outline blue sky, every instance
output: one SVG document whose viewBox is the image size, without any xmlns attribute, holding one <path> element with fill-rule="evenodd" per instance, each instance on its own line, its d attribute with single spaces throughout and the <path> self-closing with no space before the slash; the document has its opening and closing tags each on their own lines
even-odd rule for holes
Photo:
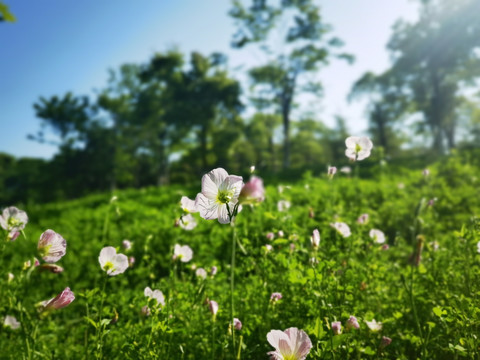
<svg viewBox="0 0 480 360">
<path fill-rule="evenodd" d="M 199 51 L 206 54 L 216 51 L 225 52 L 229 57 L 233 75 L 242 80 L 249 65 L 260 65 L 258 53 L 248 50 L 234 50 L 229 47 L 230 39 L 234 31 L 233 21 L 227 16 L 230 0 L 153 0 L 131 1 L 123 0 L 107 1 L 81 0 L 5 0 L 17 18 L 17 23 L 0 23 L 0 151 L 19 156 L 50 158 L 56 152 L 56 147 L 27 140 L 27 134 L 35 134 L 40 126 L 32 105 L 42 96 L 64 95 L 68 90 L 78 95 L 92 95 L 107 84 L 108 69 L 130 62 L 145 62 L 156 52 L 177 45 L 182 52 Z M 391 27 L 398 18 L 415 19 L 417 11 L 416 1 L 401 0 L 320 0 L 324 19 L 334 27 L 333 34 L 345 41 L 344 50 L 357 56 L 355 64 L 351 66 L 337 60 L 318 74 L 325 87 L 325 98 L 306 105 L 311 108 L 319 119 L 330 125 L 334 125 L 334 114 L 346 116 L 352 134 L 359 134 L 366 130 L 367 122 L 364 114 L 365 102 L 348 103 L 346 98 L 353 82 L 366 71 L 380 72 L 388 67 L 389 61 L 385 46 L 391 33 Z"/>
</svg>

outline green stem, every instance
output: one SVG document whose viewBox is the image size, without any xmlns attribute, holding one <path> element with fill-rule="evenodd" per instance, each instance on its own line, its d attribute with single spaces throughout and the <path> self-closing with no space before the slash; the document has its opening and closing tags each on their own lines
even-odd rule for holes
<svg viewBox="0 0 480 360">
<path fill-rule="evenodd" d="M 232 327 L 232 349 L 233 357 L 235 357 L 235 333 L 233 328 L 234 310 L 234 278 L 235 262 L 236 240 L 236 230 L 234 225 L 233 224 L 232 237 L 232 246 L 231 269 L 230 286 L 231 304 L 231 310 L 230 323 Z"/>
<path fill-rule="evenodd" d="M 108 278 L 108 274 L 105 274 L 104 278 L 102 291 L 101 294 L 101 301 L 99 309 L 99 313 L 97 325 L 96 340 L 97 351 L 96 352 L 96 358 L 99 359 L 103 358 L 103 332 L 105 327 L 102 323 L 103 310 L 105 298 L 106 296 L 105 291 Z"/>
</svg>

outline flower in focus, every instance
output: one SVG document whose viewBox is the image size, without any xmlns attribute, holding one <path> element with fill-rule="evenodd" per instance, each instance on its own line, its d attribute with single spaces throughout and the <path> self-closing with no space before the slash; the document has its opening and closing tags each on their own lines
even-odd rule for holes
<svg viewBox="0 0 480 360">
<path fill-rule="evenodd" d="M 199 277 L 203 279 L 206 279 L 207 275 L 207 274 L 206 270 L 202 268 L 198 268 L 195 273 L 197 277 Z"/>
<path fill-rule="evenodd" d="M 327 173 L 330 178 L 331 180 L 336 173 L 337 171 L 337 168 L 333 166 L 334 167 L 330 166 L 329 165 Z"/>
<path fill-rule="evenodd" d="M 386 347 L 391 344 L 392 340 L 392 339 L 385 336 L 382 336 L 381 342 L 380 344 L 380 348 L 382 349 Z"/>
<path fill-rule="evenodd" d="M 285 200 L 279 200 L 277 204 L 278 211 L 282 212 L 286 211 L 290 208 L 291 204 L 289 201 Z"/>
<path fill-rule="evenodd" d="M 354 329 L 359 329 L 360 327 L 358 322 L 355 316 L 350 316 L 346 323 L 346 329 L 349 330 L 353 328 Z"/>
<path fill-rule="evenodd" d="M 318 229 L 314 229 L 316 230 L 313 230 L 313 233 L 311 237 L 311 243 L 312 245 L 315 249 L 319 247 L 320 241 L 320 235 Z"/>
<path fill-rule="evenodd" d="M 371 229 L 369 233 L 370 238 L 374 240 L 376 243 L 381 244 L 385 243 L 385 236 L 383 232 L 377 229 Z"/>
<path fill-rule="evenodd" d="M 122 241 L 122 247 L 126 250 L 128 251 L 129 250 L 132 248 L 132 242 L 126 239 Z"/>
<path fill-rule="evenodd" d="M 208 304 L 209 305 L 209 309 L 210 311 L 214 317 L 215 318 L 218 311 L 219 307 L 217 302 L 213 300 L 210 300 Z"/>
<path fill-rule="evenodd" d="M 347 148 L 345 151 L 345 155 L 349 158 L 354 161 L 359 161 L 364 159 L 370 156 L 373 145 L 372 141 L 367 137 L 362 137 L 352 136 L 345 139 L 345 144 Z"/>
<path fill-rule="evenodd" d="M 102 249 L 98 258 L 102 269 L 110 276 L 114 276 L 122 273 L 128 268 L 129 264 L 127 256 L 123 254 L 117 254 L 114 247 L 109 246 Z"/>
<path fill-rule="evenodd" d="M 144 295 L 150 299 L 155 299 L 157 303 L 157 305 L 165 306 L 165 300 L 163 292 L 159 290 L 153 290 L 149 287 L 146 287 L 144 290 Z"/>
<path fill-rule="evenodd" d="M 270 297 L 270 301 L 274 302 L 274 303 L 283 298 L 282 294 L 278 292 L 273 292 L 275 293 L 272 293 Z"/>
<path fill-rule="evenodd" d="M 225 224 L 230 223 L 231 219 L 235 216 L 235 209 L 237 206 L 238 200 L 243 184 L 242 177 L 228 174 L 223 168 L 217 168 L 202 176 L 202 191 L 197 196 L 195 202 L 201 217 L 208 220 L 217 219 L 220 223 Z"/>
<path fill-rule="evenodd" d="M 187 215 L 181 217 L 179 222 L 179 226 L 185 230 L 190 230 L 194 229 L 197 225 L 197 221 L 196 220 L 191 214 L 187 214 Z"/>
<path fill-rule="evenodd" d="M 187 245 L 182 246 L 178 244 L 176 244 L 174 248 L 174 252 L 173 259 L 175 260 L 177 259 L 185 263 L 189 262 L 192 258 L 193 256 L 193 252 L 191 248 Z"/>
<path fill-rule="evenodd" d="M 341 334 L 342 330 L 341 327 L 341 323 L 340 321 L 336 321 L 331 323 L 331 327 L 334 334 L 334 335 L 338 335 Z"/>
<path fill-rule="evenodd" d="M 184 212 L 189 213 L 194 213 L 198 212 L 198 209 L 196 205 L 196 201 L 189 198 L 185 196 L 182 196 L 181 201 L 181 206 Z"/>
<path fill-rule="evenodd" d="M 6 315 L 4 319 L 3 325 L 6 327 L 10 327 L 11 329 L 15 330 L 19 328 L 21 324 L 17 320 L 15 317 L 8 315 Z"/>
<path fill-rule="evenodd" d="M 341 234 L 345 238 L 350 236 L 351 234 L 350 228 L 349 227 L 346 223 L 340 222 L 334 222 L 336 223 L 331 223 L 330 226 L 337 230 L 337 232 Z"/>
<path fill-rule="evenodd" d="M 380 331 L 382 328 L 382 323 L 380 322 L 378 322 L 374 319 L 373 318 L 370 322 L 365 320 L 365 322 L 367 325 L 367 326 L 371 331 L 376 332 Z"/>
<path fill-rule="evenodd" d="M 60 294 L 53 298 L 49 300 L 42 302 L 45 311 L 46 310 L 60 309 L 69 305 L 75 298 L 74 294 L 70 289 L 69 287 L 66 287 Z"/>
<path fill-rule="evenodd" d="M 28 221 L 28 217 L 25 211 L 20 210 L 17 208 L 12 206 L 4 209 L 0 218 L 0 226 L 11 233 L 20 232 L 24 229 Z"/>
<path fill-rule="evenodd" d="M 241 321 L 237 318 L 235 318 L 234 317 L 233 322 L 234 329 L 239 330 L 243 329 L 242 328 L 242 324 Z"/>
<path fill-rule="evenodd" d="M 241 190 L 239 197 L 239 201 L 244 204 L 257 204 L 265 200 L 265 190 L 263 185 L 263 181 L 260 177 L 252 176 L 249 181 L 245 184 Z"/>
<path fill-rule="evenodd" d="M 271 346 L 275 347 L 275 351 L 268 352 L 272 359 L 277 360 L 304 360 L 309 353 L 312 347 L 311 341 L 305 331 L 293 327 L 285 330 L 286 331 L 276 330 L 271 330 L 267 335 L 267 339 Z"/>
<path fill-rule="evenodd" d="M 42 233 L 38 242 L 38 250 L 42 258 L 45 262 L 52 263 L 56 262 L 66 254 L 66 241 L 63 237 L 52 230 L 49 229 Z"/>
<path fill-rule="evenodd" d="M 362 214 L 358 217 L 357 222 L 359 224 L 364 225 L 368 223 L 369 219 L 369 215 L 367 213 L 363 213 L 365 214 Z"/>
</svg>

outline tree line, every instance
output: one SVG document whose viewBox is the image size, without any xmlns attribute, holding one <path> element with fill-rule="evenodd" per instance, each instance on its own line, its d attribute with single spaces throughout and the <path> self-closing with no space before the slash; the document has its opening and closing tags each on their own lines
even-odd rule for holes
<svg viewBox="0 0 480 360">
<path fill-rule="evenodd" d="M 186 55 L 175 49 L 157 53 L 144 63 L 124 65 L 110 72 L 108 83 L 94 98 L 71 93 L 38 99 L 34 104 L 35 113 L 41 121 L 39 132 L 28 136 L 34 141 L 55 143 L 59 150 L 52 160 L 18 159 L 0 153 L 0 202 L 50 201 L 118 188 L 188 182 L 214 167 L 226 167 L 235 173 L 243 174 L 254 164 L 263 174 L 295 176 L 307 170 L 323 172 L 328 164 L 346 164 L 343 141 L 349 135 L 345 119 L 337 116 L 335 128 L 331 128 L 297 106 L 302 97 L 322 98 L 323 88 L 316 75 L 336 59 L 354 62 L 354 56 L 342 51 L 343 42 L 332 34 L 331 27 L 323 20 L 320 7 L 312 0 L 234 0 L 229 14 L 237 26 L 230 45 L 240 51 L 253 47 L 264 55 L 265 62 L 248 69 L 249 84 L 243 84 L 230 73 L 227 56 L 220 53 L 207 55 L 196 52 Z M 480 24 L 475 14 L 480 13 L 480 0 L 422 0 L 418 19 L 414 24 L 400 21 L 395 24 L 388 46 L 392 61 L 391 67 L 382 74 L 366 73 L 352 86 L 350 100 L 368 97 L 369 132 L 377 148 L 377 158 L 391 161 L 421 154 L 433 157 L 441 155 L 456 147 L 473 146 L 480 138 L 480 107 L 474 93 L 480 73 Z M 423 140 L 421 147 L 411 140 L 417 137 Z"/>
</svg>

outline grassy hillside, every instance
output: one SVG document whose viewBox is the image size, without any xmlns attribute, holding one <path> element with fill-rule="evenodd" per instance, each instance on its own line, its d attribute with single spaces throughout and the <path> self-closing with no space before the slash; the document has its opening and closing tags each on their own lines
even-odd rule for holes
<svg viewBox="0 0 480 360">
<path fill-rule="evenodd" d="M 75 201 L 23 208 L 30 216 L 24 235 L 13 242 L 5 242 L 1 255 L 0 280 L 0 317 L 13 316 L 22 324 L 17 330 L 4 326 L 0 333 L 0 358 L 79 359 L 265 359 L 272 348 L 265 337 L 270 330 L 296 327 L 308 333 L 313 346 L 307 359 L 385 358 L 390 359 L 431 359 L 478 358 L 480 342 L 477 337 L 480 321 L 478 294 L 480 222 L 479 170 L 454 156 L 430 167 L 428 177 L 417 170 L 392 173 L 388 165 L 378 166 L 370 179 L 362 179 L 362 162 L 349 176 L 338 172 L 333 178 L 305 176 L 294 183 L 267 187 L 266 201 L 255 207 L 244 206 L 233 226 L 205 220 L 194 214 L 198 225 L 189 231 L 174 225 L 183 213 L 179 203 L 182 194 L 194 198 L 201 188 L 185 189 L 177 187 L 149 188 L 88 197 Z M 67 240 L 67 254 L 58 262 L 65 270 L 57 275 L 33 266 L 24 266 L 24 262 L 39 256 L 36 248 L 39 237 L 46 229 L 52 229 Z M 108 278 L 99 266 L 98 255 L 104 246 L 114 246 L 120 252 L 135 258 L 135 263 L 122 274 Z M 39 302 L 53 297 L 69 286 L 77 298 L 67 307 L 46 313 L 37 311 Z M 232 349 L 232 333 L 229 329 L 231 305 L 230 283 L 232 236 L 236 239 L 234 299 L 234 316 L 242 322 L 242 329 L 234 331 L 235 350 Z M 194 258 L 188 263 L 172 260 L 174 244 L 191 246 Z M 157 306 L 143 294 L 146 286 L 163 291 L 166 305 Z M 348 223 L 352 235 L 344 237 L 330 225 L 336 222 Z M 369 236 L 371 228 L 385 233 L 386 242 L 382 245 Z M 318 248 L 313 248 L 310 239 L 315 228 L 322 236 Z M 345 325 L 351 315 L 357 318 L 360 328 L 347 330 Z M 215 300 L 220 307 L 216 317 L 209 311 L 208 300 Z M 331 324 L 334 320 L 342 323 L 342 334 L 334 334 Z M 383 327 L 375 332 L 366 325 L 374 318 Z M 289 209 L 279 212 L 278 203 L 283 200 L 290 202 Z M 366 225 L 356 222 L 361 214 L 369 214 Z M 134 244 L 129 251 L 121 247 L 125 238 Z M 393 340 L 389 346 L 380 346 L 383 335 Z M 207 278 L 195 275 L 198 268 L 206 269 Z M 279 301 L 271 300 L 271 293 L 282 293 Z M 142 307 L 149 304 L 150 315 L 142 314 Z M 15 276 L 8 281 L 8 272 Z M 212 267 L 219 269 L 213 276 Z M 273 239 L 266 238 L 271 231 Z"/>
</svg>

